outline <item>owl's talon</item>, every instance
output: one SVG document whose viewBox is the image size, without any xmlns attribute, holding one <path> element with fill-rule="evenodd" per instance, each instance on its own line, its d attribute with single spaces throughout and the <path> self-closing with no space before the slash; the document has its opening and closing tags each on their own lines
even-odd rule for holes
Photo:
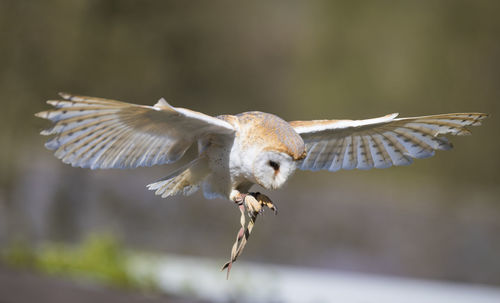
<svg viewBox="0 0 500 303">
<path fill-rule="evenodd" d="M 255 216 L 253 215 L 258 214 L 262 213 L 263 208 L 262 207 L 262 203 L 256 199 L 256 198 L 254 195 L 250 194 L 245 196 L 244 201 L 245 205 L 250 216 Z"/>
<path fill-rule="evenodd" d="M 262 206 L 265 206 L 274 212 L 275 215 L 277 215 L 277 208 L 273 203 L 270 198 L 265 195 L 258 192 L 253 194 L 256 199 Z"/>
<path fill-rule="evenodd" d="M 277 215 L 278 213 L 278 211 L 276 206 L 272 204 L 270 207 L 268 204 L 268 208 L 272 210 L 274 213 L 274 215 Z"/>
</svg>

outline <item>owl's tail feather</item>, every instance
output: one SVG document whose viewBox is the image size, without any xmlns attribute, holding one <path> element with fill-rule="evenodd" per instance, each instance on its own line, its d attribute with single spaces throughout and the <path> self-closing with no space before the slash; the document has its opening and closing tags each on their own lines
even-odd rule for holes
<svg viewBox="0 0 500 303">
<path fill-rule="evenodd" d="M 154 195 L 161 195 L 162 198 L 179 194 L 189 195 L 197 191 L 200 183 L 209 173 L 208 160 L 204 157 L 199 157 L 186 165 L 181 167 L 169 175 L 161 179 L 154 183 L 147 185 L 148 190 L 156 190 Z"/>
</svg>

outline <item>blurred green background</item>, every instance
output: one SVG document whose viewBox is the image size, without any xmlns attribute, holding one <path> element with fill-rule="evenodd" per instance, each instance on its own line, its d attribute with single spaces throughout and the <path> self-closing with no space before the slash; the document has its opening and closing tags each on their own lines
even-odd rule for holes
<svg viewBox="0 0 500 303">
<path fill-rule="evenodd" d="M 406 167 L 379 170 L 330 173 L 298 172 L 284 189 L 267 193 L 281 209 L 278 217 L 267 216 L 260 220 L 241 260 L 426 278 L 500 285 L 500 145 L 498 141 L 500 100 L 500 1 L 245 1 L 134 1 L 122 0 L 26 1 L 0 0 L 0 141 L 0 249 L 19 238 L 35 246 L 48 242 L 78 243 L 90 232 L 110 231 L 132 249 L 218 258 L 228 258 L 240 214 L 230 202 L 221 200 L 207 201 L 199 194 L 162 200 L 146 190 L 145 185 L 167 174 L 170 166 L 120 171 L 93 171 L 65 166 L 42 147 L 45 139 L 37 133 L 49 124 L 32 114 L 48 107 L 44 100 L 57 98 L 58 91 L 109 98 L 150 105 L 163 96 L 172 104 L 214 115 L 257 110 L 274 113 L 287 120 L 339 118 L 362 119 L 398 112 L 403 116 L 472 111 L 491 113 L 482 127 L 472 129 L 474 136 L 451 138 L 456 148 Z"/>
</svg>

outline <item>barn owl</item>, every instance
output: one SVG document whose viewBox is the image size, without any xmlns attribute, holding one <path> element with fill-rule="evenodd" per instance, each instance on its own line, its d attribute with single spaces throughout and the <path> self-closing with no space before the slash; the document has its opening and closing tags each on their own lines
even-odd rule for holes
<svg viewBox="0 0 500 303">
<path fill-rule="evenodd" d="M 255 183 L 266 189 L 279 189 L 296 170 L 325 170 L 386 168 L 395 165 L 409 165 L 413 158 L 426 158 L 434 155 L 435 150 L 448 150 L 453 146 L 442 134 L 463 135 L 470 133 L 465 126 L 476 126 L 488 115 L 480 113 L 456 113 L 407 118 L 397 118 L 398 114 L 363 120 L 336 120 L 286 121 L 275 115 L 257 111 L 213 117 L 189 109 L 173 107 L 162 98 L 153 106 L 136 105 L 119 101 L 60 93 L 62 100 L 47 101 L 56 109 L 41 112 L 34 115 L 55 122 L 51 128 L 41 131 L 41 135 L 55 135 L 44 145 L 55 152 L 55 156 L 71 166 L 94 169 L 127 168 L 157 165 L 175 162 L 182 157 L 191 145 L 198 143 L 198 157 L 148 187 L 163 198 L 179 194 L 189 195 L 201 188 L 206 199 L 225 198 L 238 204 L 242 213 L 242 228 L 238 234 L 230 260 L 225 267 L 230 267 L 240 253 L 250 233 L 257 215 L 266 207 L 276 210 L 275 206 L 267 196 L 249 191 Z M 243 209 L 249 213 L 251 226 L 245 226 Z"/>
</svg>

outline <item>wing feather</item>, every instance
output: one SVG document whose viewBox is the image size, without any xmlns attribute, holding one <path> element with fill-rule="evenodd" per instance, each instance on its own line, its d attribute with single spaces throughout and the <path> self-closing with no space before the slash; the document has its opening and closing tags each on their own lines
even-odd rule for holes
<svg viewBox="0 0 500 303">
<path fill-rule="evenodd" d="M 340 146 L 337 153 L 333 169 L 336 170 L 342 169 L 346 148 L 347 147 L 346 142 L 347 138 L 342 138 Z"/>
<path fill-rule="evenodd" d="M 369 136 L 363 135 L 361 144 L 362 150 L 362 152 L 360 148 L 360 155 L 363 159 L 362 163 L 357 167 L 360 169 L 368 169 L 372 167 L 374 167 L 374 160 L 370 150 L 370 145 L 371 145 Z"/>
<path fill-rule="evenodd" d="M 356 150 L 355 141 L 355 137 L 351 136 L 349 136 L 347 142 L 348 142 L 345 153 L 344 159 L 343 168 L 347 170 L 354 169 L 356 166 L 356 161 L 355 154 L 356 156 L 355 148 Z"/>
<path fill-rule="evenodd" d="M 328 150 L 330 143 L 331 142 L 324 142 L 322 143 L 321 144 L 321 151 L 319 151 L 317 157 L 316 157 L 313 165 L 314 169 L 318 170 L 322 168 L 325 164 L 326 159 L 329 155 L 326 151 Z"/>
<path fill-rule="evenodd" d="M 352 137 L 351 136 L 347 136 L 344 141 L 343 144 L 342 151 L 341 149 L 340 157 L 339 161 L 341 166 L 340 167 L 345 169 L 348 165 L 348 157 L 347 155 L 349 151 L 352 139 Z"/>
<path fill-rule="evenodd" d="M 78 167 L 101 168 L 132 168 L 140 166 L 148 166 L 173 162 L 180 158 L 191 145 L 199 139 L 209 135 L 222 136 L 233 136 L 235 131 L 229 123 L 220 119 L 187 109 L 171 107 L 163 98 L 153 106 L 137 105 L 119 101 L 92 97 L 78 96 L 62 93 L 63 100 L 50 100 L 46 102 L 55 108 L 35 114 L 38 117 L 47 119 L 55 123 L 52 127 L 41 132 L 42 135 L 54 135 L 44 145 L 49 149 L 55 151 L 55 155 L 64 162 Z"/>
<path fill-rule="evenodd" d="M 322 166 L 317 169 L 324 169 L 328 170 L 331 165 L 332 165 L 337 154 L 328 152 L 328 150 L 332 150 L 339 146 L 341 144 L 341 140 L 339 139 L 334 139 L 328 142 L 327 148 L 325 151 L 326 157 L 323 162 L 324 162 Z"/>
<path fill-rule="evenodd" d="M 392 161 L 389 154 L 384 145 L 383 138 L 383 136 L 379 134 L 375 134 L 376 135 L 372 136 L 373 139 L 375 143 L 376 141 L 376 151 L 375 155 L 380 156 L 379 163 L 378 165 L 375 165 L 375 167 L 380 168 L 386 168 L 391 166 L 392 165 Z"/>
<path fill-rule="evenodd" d="M 446 137 L 441 136 L 446 134 L 457 135 L 467 135 L 471 133 L 466 126 L 478 126 L 488 115 L 480 113 L 456 113 L 407 118 L 396 118 L 398 114 L 392 114 L 377 118 L 362 120 L 329 120 L 295 121 L 289 122 L 302 137 L 306 145 L 307 155 L 299 167 L 304 170 L 316 170 L 323 169 L 331 171 L 336 171 L 340 169 L 354 169 L 386 168 L 394 165 L 410 165 L 414 158 L 425 158 L 433 156 L 436 150 L 447 150 L 453 147 Z"/>
<path fill-rule="evenodd" d="M 382 134 L 384 146 L 388 153 L 390 157 L 391 161 L 394 165 L 408 165 L 412 163 L 412 159 L 409 157 L 410 153 L 405 146 L 400 143 L 393 132 L 383 132 Z"/>
<path fill-rule="evenodd" d="M 331 162 L 327 169 L 331 171 L 336 171 L 340 169 L 341 169 L 341 150 L 343 147 L 344 142 L 345 138 L 340 138 L 335 141 L 339 142 L 337 143 L 333 146 L 331 154 L 333 155 Z"/>
</svg>

